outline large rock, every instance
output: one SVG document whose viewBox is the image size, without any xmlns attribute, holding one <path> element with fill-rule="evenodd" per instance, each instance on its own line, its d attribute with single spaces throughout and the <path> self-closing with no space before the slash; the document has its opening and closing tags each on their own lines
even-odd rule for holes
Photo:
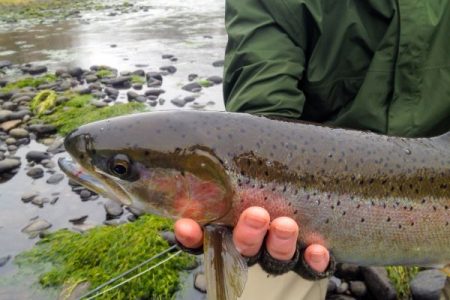
<svg viewBox="0 0 450 300">
<path fill-rule="evenodd" d="M 426 270 L 418 273 L 415 277 L 410 284 L 410 288 L 413 300 L 439 300 L 441 292 L 445 285 L 446 279 L 446 275 L 438 270 Z"/>
<path fill-rule="evenodd" d="M 365 280 L 364 280 L 370 292 L 374 295 L 375 299 L 380 300 L 393 300 L 397 299 L 397 294 L 395 289 L 391 283 L 388 277 L 387 272 L 384 267 L 361 267 L 361 271 L 363 275 Z"/>
<path fill-rule="evenodd" d="M 51 227 L 53 225 L 44 219 L 40 218 L 39 218 L 35 220 L 30 222 L 27 226 L 24 227 L 21 231 L 25 233 L 32 233 L 42 231 L 47 229 Z"/>
<path fill-rule="evenodd" d="M 14 169 L 20 166 L 21 164 L 20 160 L 16 159 L 8 158 L 5 159 L 0 161 L 0 174 Z"/>
</svg>

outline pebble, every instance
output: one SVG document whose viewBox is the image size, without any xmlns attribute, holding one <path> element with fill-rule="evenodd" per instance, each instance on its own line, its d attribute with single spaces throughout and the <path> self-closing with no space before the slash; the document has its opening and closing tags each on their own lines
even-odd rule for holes
<svg viewBox="0 0 450 300">
<path fill-rule="evenodd" d="M 37 206 L 42 208 L 43 207 L 45 203 L 49 203 L 50 201 L 49 199 L 45 197 L 37 196 L 32 199 L 31 203 Z"/>
<path fill-rule="evenodd" d="M 34 75 L 45 73 L 47 72 L 47 68 L 46 66 L 42 66 L 36 65 L 37 66 L 32 66 L 26 69 L 26 70 L 29 74 Z"/>
<path fill-rule="evenodd" d="M 113 98 L 117 98 L 118 94 L 119 94 L 119 90 L 116 89 L 111 87 L 106 87 L 104 90 L 107 95 Z"/>
<path fill-rule="evenodd" d="M 86 201 L 92 196 L 92 193 L 88 190 L 87 189 L 83 189 L 80 193 L 80 196 L 81 200 Z"/>
<path fill-rule="evenodd" d="M 0 69 L 4 68 L 8 68 L 8 67 L 12 66 L 12 62 L 7 60 L 1 60 L 0 63 Z"/>
<path fill-rule="evenodd" d="M 40 194 L 37 192 L 28 192 L 24 193 L 21 197 L 21 200 L 25 203 L 31 202 L 33 198 L 37 197 Z"/>
<path fill-rule="evenodd" d="M 150 89 L 144 92 L 145 96 L 149 97 L 151 96 L 155 96 L 157 97 L 166 92 L 164 91 L 166 90 L 160 89 Z"/>
<path fill-rule="evenodd" d="M 84 233 L 90 230 L 91 229 L 95 228 L 97 225 L 93 223 L 88 223 L 84 222 L 86 223 L 75 225 L 71 228 L 77 232 Z"/>
<path fill-rule="evenodd" d="M 64 144 L 64 140 L 63 138 L 59 138 L 55 140 L 54 141 L 51 145 L 49 145 L 46 151 L 50 153 L 55 154 L 60 153 L 65 151 Z"/>
<path fill-rule="evenodd" d="M 201 104 L 197 102 L 192 102 L 194 103 L 190 104 L 190 107 L 194 109 L 202 109 L 206 107 L 206 104 Z"/>
<path fill-rule="evenodd" d="M 392 285 L 387 275 L 387 271 L 382 267 L 360 267 L 361 271 L 368 289 L 374 296 L 378 300 L 393 300 L 397 299 L 397 294 L 395 289 Z"/>
<path fill-rule="evenodd" d="M 418 273 L 410 283 L 410 288 L 413 300 L 439 300 L 441 292 L 445 286 L 446 278 L 445 274 L 438 270 L 426 270 Z"/>
<path fill-rule="evenodd" d="M 349 287 L 352 294 L 357 297 L 360 298 L 362 298 L 366 296 L 367 292 L 367 288 L 364 282 L 362 281 L 350 281 L 349 283 Z"/>
<path fill-rule="evenodd" d="M 17 128 L 10 130 L 9 134 L 11 137 L 18 138 L 28 138 L 29 136 L 29 132 L 26 130 L 22 128 Z"/>
<path fill-rule="evenodd" d="M 220 67 L 224 66 L 224 60 L 216 60 L 218 61 L 215 61 L 211 64 L 215 67 Z"/>
<path fill-rule="evenodd" d="M 61 173 L 58 173 L 54 174 L 48 178 L 46 182 L 49 184 L 56 184 L 63 180 L 64 179 L 64 175 Z"/>
<path fill-rule="evenodd" d="M 336 269 L 335 276 L 340 278 L 344 278 L 348 280 L 359 280 L 363 279 L 362 276 L 359 266 L 352 264 L 344 263 L 340 263 L 342 264 L 337 264 Z"/>
<path fill-rule="evenodd" d="M 70 76 L 79 78 L 83 74 L 83 70 L 79 67 L 73 67 L 69 68 L 67 72 Z"/>
<path fill-rule="evenodd" d="M 183 99 L 179 98 L 175 98 L 175 99 L 170 100 L 172 104 L 173 104 L 178 107 L 183 107 L 185 106 L 187 102 Z"/>
<path fill-rule="evenodd" d="M 93 100 L 95 101 L 91 101 L 91 104 L 97 108 L 102 108 L 108 106 L 108 104 L 106 102 L 97 100 Z"/>
<path fill-rule="evenodd" d="M 123 210 L 120 204 L 112 200 L 107 200 L 104 205 L 105 210 L 108 215 L 113 217 L 117 217 L 123 214 Z"/>
<path fill-rule="evenodd" d="M 15 145 L 8 145 L 8 147 L 7 148 L 9 152 L 14 152 L 19 148 Z"/>
<path fill-rule="evenodd" d="M 6 139 L 5 142 L 6 145 L 13 145 L 17 144 L 17 140 L 14 138 L 10 137 Z"/>
<path fill-rule="evenodd" d="M 5 159 L 0 161 L 0 174 L 4 173 L 4 172 L 12 170 L 20 166 L 21 164 L 20 160 L 16 159 L 8 158 Z"/>
<path fill-rule="evenodd" d="M 194 79 L 198 78 L 198 74 L 192 73 L 188 75 L 188 79 L 189 81 L 193 81 Z"/>
<path fill-rule="evenodd" d="M 51 201 L 50 199 L 50 204 L 53 205 L 59 200 L 59 198 L 57 195 L 56 197 L 52 197 Z"/>
<path fill-rule="evenodd" d="M 131 77 L 129 76 L 118 76 L 118 77 L 112 79 L 108 82 L 115 88 L 124 89 L 130 88 L 131 86 Z"/>
<path fill-rule="evenodd" d="M 339 294 L 334 294 L 336 295 L 327 296 L 326 300 L 356 300 L 355 298 L 350 296 Z"/>
<path fill-rule="evenodd" d="M 336 293 L 341 294 L 345 293 L 348 289 L 349 288 L 349 284 L 346 282 L 342 282 L 341 285 L 338 286 L 336 290 Z"/>
<path fill-rule="evenodd" d="M 142 77 L 145 77 L 145 71 L 141 69 L 139 69 L 134 71 L 130 74 Z"/>
<path fill-rule="evenodd" d="M 160 70 L 165 71 L 166 71 L 171 74 L 174 74 L 177 70 L 178 69 L 174 66 L 164 66 L 160 67 Z"/>
<path fill-rule="evenodd" d="M 206 278 L 205 274 L 203 272 L 199 272 L 194 275 L 194 288 L 203 293 L 206 293 L 207 289 L 207 285 Z"/>
<path fill-rule="evenodd" d="M 42 178 L 44 175 L 44 170 L 42 168 L 38 167 L 33 167 L 27 171 L 26 175 L 34 179 Z"/>
<path fill-rule="evenodd" d="M 211 76 L 207 78 L 207 80 L 214 83 L 215 84 L 221 84 L 223 81 L 222 77 L 218 76 Z"/>
<path fill-rule="evenodd" d="M 132 206 L 129 206 L 127 207 L 128 211 L 129 211 L 134 215 L 138 217 L 144 214 L 145 213 L 141 210 L 137 208 Z"/>
<path fill-rule="evenodd" d="M 28 130 L 37 134 L 42 135 L 49 134 L 53 134 L 57 132 L 57 128 L 55 126 L 47 124 L 33 124 L 35 125 L 30 125 L 28 128 Z"/>
<path fill-rule="evenodd" d="M 44 167 L 48 169 L 52 169 L 56 167 L 56 164 L 51 160 L 49 159 L 45 159 L 41 161 L 41 163 Z"/>
<path fill-rule="evenodd" d="M 133 91 L 128 91 L 127 94 L 127 99 L 128 101 L 132 101 L 136 99 L 139 95 L 139 94 Z"/>
<path fill-rule="evenodd" d="M 37 218 L 24 227 L 21 231 L 25 233 L 31 233 L 40 231 L 45 230 L 51 227 L 53 225 L 47 221 L 46 220 L 41 218 Z"/>
<path fill-rule="evenodd" d="M 202 87 L 199 83 L 195 82 L 194 82 L 187 84 L 182 87 L 182 89 L 191 92 L 197 92 L 201 91 Z"/>
<path fill-rule="evenodd" d="M 68 220 L 69 222 L 75 225 L 83 224 L 88 217 L 88 215 L 84 215 L 76 218 L 73 218 Z"/>
<path fill-rule="evenodd" d="M 163 231 L 158 233 L 165 241 L 167 241 L 170 246 L 175 245 L 176 243 L 175 234 L 171 231 Z"/>
<path fill-rule="evenodd" d="M 341 280 L 338 278 L 334 276 L 333 276 L 329 279 L 327 289 L 327 293 L 332 293 L 336 291 L 337 287 L 341 285 Z"/>
<path fill-rule="evenodd" d="M 0 267 L 2 267 L 8 263 L 8 261 L 13 257 L 10 255 L 6 255 L 8 256 L 0 257 Z"/>
<path fill-rule="evenodd" d="M 29 151 L 26 155 L 26 157 L 27 161 L 31 161 L 36 163 L 40 163 L 42 160 L 46 159 L 50 159 L 51 155 L 47 152 L 32 150 L 34 151 Z"/>
<path fill-rule="evenodd" d="M 125 220 L 115 219 L 109 219 L 111 220 L 106 220 L 102 223 L 105 225 L 110 226 L 118 226 L 126 223 L 126 221 Z"/>
<path fill-rule="evenodd" d="M 12 129 L 15 128 L 22 123 L 22 120 L 11 120 L 4 122 L 0 125 L 0 129 L 6 132 L 8 132 Z"/>
</svg>

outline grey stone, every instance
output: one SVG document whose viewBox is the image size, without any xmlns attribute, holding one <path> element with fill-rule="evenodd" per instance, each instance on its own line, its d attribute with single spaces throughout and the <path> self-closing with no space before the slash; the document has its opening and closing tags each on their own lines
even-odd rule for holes
<svg viewBox="0 0 450 300">
<path fill-rule="evenodd" d="M 45 230 L 51 227 L 53 225 L 44 219 L 38 218 L 32 221 L 21 230 L 22 232 L 27 233 L 39 232 L 40 231 Z"/>
<path fill-rule="evenodd" d="M 7 110 L 15 111 L 17 109 L 18 105 L 17 103 L 12 103 L 14 102 L 6 101 L 8 102 L 4 102 L 2 106 L 2 109 Z"/>
<path fill-rule="evenodd" d="M 194 109 L 198 109 L 199 110 L 205 108 L 206 106 L 205 104 L 201 104 L 197 102 L 193 102 L 194 103 L 190 104 L 190 107 Z"/>
<path fill-rule="evenodd" d="M 47 67 L 45 66 L 41 66 L 37 65 L 35 66 L 31 66 L 31 67 L 27 69 L 27 72 L 32 75 L 42 74 L 43 73 L 47 72 Z"/>
<path fill-rule="evenodd" d="M 185 98 L 184 96 L 184 101 L 188 103 L 191 102 L 195 101 L 196 99 L 196 97 L 192 96 L 186 96 Z"/>
<path fill-rule="evenodd" d="M 123 210 L 120 204 L 112 200 L 107 200 L 104 205 L 105 210 L 108 215 L 115 217 L 117 217 L 123 214 Z"/>
<path fill-rule="evenodd" d="M 64 179 L 64 175 L 61 173 L 56 173 L 54 174 L 48 178 L 46 182 L 49 184 L 57 184 Z"/>
<path fill-rule="evenodd" d="M 52 197 L 50 201 L 50 204 L 53 205 L 59 200 L 59 197 L 55 196 L 57 197 Z"/>
<path fill-rule="evenodd" d="M 41 163 L 44 167 L 48 169 L 52 169 L 56 167 L 56 165 L 53 161 L 49 159 L 44 159 L 46 160 L 42 160 Z"/>
<path fill-rule="evenodd" d="M 34 198 L 38 196 L 40 194 L 36 192 L 28 192 L 24 193 L 21 197 L 21 200 L 25 203 L 31 202 L 33 199 Z"/>
<path fill-rule="evenodd" d="M 128 91 L 127 94 L 127 99 L 128 101 L 132 101 L 136 99 L 139 95 L 139 94 L 133 91 Z"/>
<path fill-rule="evenodd" d="M 327 296 L 326 300 L 356 300 L 355 298 L 350 296 L 340 294 L 337 294 L 333 295 Z"/>
<path fill-rule="evenodd" d="M 27 161 L 32 161 L 36 163 L 40 163 L 42 160 L 51 158 L 50 154 L 47 152 L 32 150 L 34 151 L 29 151 L 26 155 L 26 156 Z"/>
<path fill-rule="evenodd" d="M 171 74 L 174 74 L 177 70 L 178 69 L 174 66 L 164 66 L 160 67 L 160 70 L 165 71 L 166 71 Z"/>
<path fill-rule="evenodd" d="M 79 217 L 73 218 L 68 220 L 69 222 L 75 225 L 83 224 L 88 217 L 88 215 L 84 215 Z"/>
<path fill-rule="evenodd" d="M 376 300 L 393 300 L 397 299 L 397 294 L 395 289 L 389 279 L 387 275 L 387 271 L 382 267 L 360 267 L 361 271 L 368 289 L 374 296 Z"/>
<path fill-rule="evenodd" d="M 8 256 L 0 257 L 0 267 L 2 267 L 7 264 L 12 257 L 11 255 L 6 255 Z"/>
<path fill-rule="evenodd" d="M 163 232 L 159 232 L 159 234 L 163 239 L 167 241 L 170 246 L 174 245 L 176 244 L 176 240 L 175 235 L 172 231 L 161 231 Z"/>
<path fill-rule="evenodd" d="M 160 87 L 162 85 L 162 81 L 155 79 L 149 79 L 147 82 L 147 87 L 153 88 L 156 87 Z"/>
<path fill-rule="evenodd" d="M 17 144 L 17 140 L 14 138 L 10 137 L 6 139 L 5 142 L 6 145 L 15 145 Z"/>
<path fill-rule="evenodd" d="M 182 87 L 182 89 L 191 92 L 199 92 L 202 88 L 202 87 L 199 83 L 195 82 L 194 82 L 187 84 Z"/>
<path fill-rule="evenodd" d="M 81 191 L 80 194 L 80 198 L 84 201 L 88 200 L 92 195 L 92 194 L 89 190 L 85 189 Z"/>
<path fill-rule="evenodd" d="M 170 54 L 163 54 L 162 57 L 162 59 L 170 59 L 174 57 L 174 55 Z"/>
<path fill-rule="evenodd" d="M 327 289 L 327 293 L 331 293 L 336 291 L 337 287 L 339 287 L 341 285 L 342 281 L 338 278 L 334 276 L 333 276 L 329 278 Z"/>
<path fill-rule="evenodd" d="M 342 282 L 341 285 L 338 286 L 336 290 L 336 293 L 342 294 L 346 292 L 348 290 L 349 286 L 347 282 Z"/>
<path fill-rule="evenodd" d="M 171 103 L 178 107 L 184 107 L 186 105 L 186 101 L 184 99 L 178 98 L 174 98 L 176 99 L 173 99 L 172 98 Z"/>
<path fill-rule="evenodd" d="M 23 122 L 20 120 L 10 120 L 5 122 L 4 122 L 0 124 L 0 129 L 6 132 L 8 132 L 12 129 L 15 128 L 21 124 Z"/>
<path fill-rule="evenodd" d="M 147 101 L 147 98 L 144 96 L 140 95 L 134 99 L 134 101 L 143 103 Z"/>
<path fill-rule="evenodd" d="M 194 275 L 194 288 L 203 293 L 206 293 L 207 291 L 207 286 L 206 277 L 204 273 L 200 272 Z"/>
<path fill-rule="evenodd" d="M 12 120 L 21 120 L 25 118 L 27 116 L 31 115 L 31 112 L 27 109 L 21 109 L 20 111 L 14 112 L 10 115 L 9 114 L 9 119 Z"/>
<path fill-rule="evenodd" d="M 118 226 L 126 223 L 126 221 L 125 220 L 117 219 L 108 219 L 110 220 L 106 220 L 102 223 L 105 225 L 110 226 Z"/>
<path fill-rule="evenodd" d="M 216 60 L 218 61 L 215 61 L 211 64 L 215 67 L 223 67 L 224 65 L 224 60 Z"/>
<path fill-rule="evenodd" d="M 34 197 L 31 201 L 31 203 L 37 206 L 42 208 L 43 207 L 45 203 L 49 203 L 50 201 L 50 199 L 45 197 L 37 196 L 38 197 Z"/>
<path fill-rule="evenodd" d="M 103 101 L 95 100 L 90 103 L 97 108 L 102 108 L 108 106 L 108 104 Z"/>
<path fill-rule="evenodd" d="M 4 60 L 0 61 L 0 69 L 4 68 L 8 68 L 8 67 L 12 66 L 12 62 L 11 62 L 7 60 Z"/>
<path fill-rule="evenodd" d="M 141 77 L 145 77 L 145 71 L 141 69 L 139 69 L 134 71 L 133 70 L 132 75 L 140 76 Z"/>
<path fill-rule="evenodd" d="M 131 77 L 129 76 L 120 76 L 110 80 L 109 83 L 115 88 L 130 88 L 131 86 Z"/>
<path fill-rule="evenodd" d="M 157 80 L 161 82 L 163 81 L 162 75 L 158 72 L 147 72 L 146 75 L 146 79 L 148 82 L 150 78 L 151 79 Z"/>
<path fill-rule="evenodd" d="M 91 229 L 95 228 L 97 225 L 93 223 L 88 222 L 84 222 L 86 223 L 75 225 L 72 228 L 72 229 L 81 233 L 83 233 L 89 231 Z"/>
<path fill-rule="evenodd" d="M 27 171 L 26 175 L 33 178 L 33 179 L 37 179 L 43 177 L 44 175 L 44 170 L 42 168 L 38 167 L 34 167 Z"/>
<path fill-rule="evenodd" d="M 160 105 L 164 105 L 166 100 L 164 98 L 160 98 L 158 101 Z"/>
<path fill-rule="evenodd" d="M 162 94 L 165 93 L 165 90 L 161 89 L 150 89 L 146 91 L 145 92 L 145 96 L 155 96 L 157 97 Z"/>
<path fill-rule="evenodd" d="M 359 298 L 365 297 L 367 294 L 367 288 L 364 282 L 362 281 L 350 281 L 349 284 L 351 293 L 355 296 Z"/>
<path fill-rule="evenodd" d="M 14 152 L 19 148 L 15 145 L 8 145 L 8 147 L 7 148 L 9 152 Z"/>
<path fill-rule="evenodd" d="M 137 208 L 132 206 L 128 206 L 127 209 L 134 215 L 138 217 L 144 214 L 145 213 L 141 210 Z"/>
<path fill-rule="evenodd" d="M 119 93 L 119 90 L 116 89 L 111 87 L 106 87 L 104 90 L 107 95 L 114 98 L 118 98 L 117 97 Z"/>
<path fill-rule="evenodd" d="M 95 75 L 88 75 L 85 77 L 86 83 L 92 83 L 98 80 L 98 77 Z"/>
<path fill-rule="evenodd" d="M 189 81 L 193 81 L 194 79 L 198 78 L 198 75 L 196 74 L 192 74 L 194 73 L 188 75 L 188 79 Z"/>
<path fill-rule="evenodd" d="M 33 124 L 35 125 L 31 125 L 28 127 L 29 131 L 33 132 L 39 135 L 49 134 L 53 134 L 57 132 L 57 128 L 55 126 L 47 124 Z"/>
<path fill-rule="evenodd" d="M 47 148 L 47 152 L 54 154 L 60 153 L 65 151 L 64 144 L 64 139 L 60 138 L 58 138 Z"/>
<path fill-rule="evenodd" d="M 0 87 L 5 87 L 9 82 L 9 81 L 3 78 L 0 78 Z"/>
<path fill-rule="evenodd" d="M 143 89 L 143 85 L 139 83 L 136 83 L 132 85 L 132 88 L 136 90 L 141 90 Z"/>
<path fill-rule="evenodd" d="M 413 300 L 439 300 L 441 292 L 445 285 L 446 279 L 446 275 L 438 270 L 426 270 L 418 273 L 410 283 L 410 288 Z"/>
<path fill-rule="evenodd" d="M 83 74 L 83 70 L 81 68 L 77 67 L 71 67 L 73 68 L 69 68 L 67 72 L 70 76 L 79 78 Z"/>
<path fill-rule="evenodd" d="M 335 276 L 339 277 L 340 278 L 344 278 L 347 280 L 361 280 L 362 278 L 362 274 L 360 270 L 359 266 L 353 264 L 343 263 L 341 264 L 337 264 L 336 269 Z"/>
<path fill-rule="evenodd" d="M 223 81 L 222 77 L 218 76 L 211 76 L 207 78 L 207 80 L 215 84 L 221 84 Z"/>
<path fill-rule="evenodd" d="M 8 158 L 5 159 L 0 161 L 0 174 L 1 174 L 7 171 L 10 171 L 20 166 L 21 164 L 20 160 L 16 159 Z"/>
<path fill-rule="evenodd" d="M 26 130 L 22 128 L 15 128 L 11 130 L 10 130 L 9 134 L 11 137 L 18 138 L 25 138 L 29 137 L 29 132 Z"/>
</svg>

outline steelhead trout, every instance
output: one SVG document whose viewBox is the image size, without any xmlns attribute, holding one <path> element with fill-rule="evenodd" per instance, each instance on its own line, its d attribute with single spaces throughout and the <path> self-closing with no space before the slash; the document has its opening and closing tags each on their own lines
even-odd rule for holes
<svg viewBox="0 0 450 300">
<path fill-rule="evenodd" d="M 386 136 L 352 130 L 336 129 L 308 124 L 270 119 L 242 113 L 179 111 L 164 111 L 139 114 L 111 119 L 82 126 L 67 136 L 64 146 L 81 168 L 102 184 L 87 184 L 105 195 L 112 195 L 126 205 L 132 205 L 144 211 L 174 218 L 191 218 L 203 224 L 234 225 L 242 211 L 251 206 L 261 206 L 268 210 L 272 218 L 287 216 L 296 220 L 300 228 L 299 243 L 304 246 L 314 243 L 322 244 L 329 249 L 337 261 L 365 265 L 412 265 L 442 267 L 450 264 L 450 132 L 439 137 L 412 139 Z M 69 170 L 67 161 L 61 161 L 60 165 L 70 176 L 84 183 L 75 173 Z M 218 292 L 215 298 L 226 298 Z"/>
</svg>

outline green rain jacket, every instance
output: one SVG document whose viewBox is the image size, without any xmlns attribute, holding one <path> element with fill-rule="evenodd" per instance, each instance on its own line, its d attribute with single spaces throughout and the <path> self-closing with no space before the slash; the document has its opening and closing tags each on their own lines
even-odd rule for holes
<svg viewBox="0 0 450 300">
<path fill-rule="evenodd" d="M 226 0 L 226 26 L 229 37 L 225 58 L 224 95 L 227 110 L 301 119 L 308 121 L 326 123 L 333 126 L 362 129 L 385 134 L 405 136 L 429 136 L 450 131 L 450 0 Z"/>
</svg>

